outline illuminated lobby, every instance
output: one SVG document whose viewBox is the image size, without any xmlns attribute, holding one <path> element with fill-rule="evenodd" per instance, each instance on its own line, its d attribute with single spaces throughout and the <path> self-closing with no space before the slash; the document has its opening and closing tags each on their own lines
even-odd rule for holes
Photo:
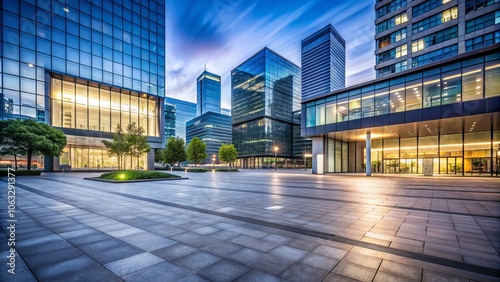
<svg viewBox="0 0 500 282">
<path fill-rule="evenodd" d="M 400 174 L 453 175 L 463 176 L 472 175 L 497 176 L 500 144 L 500 55 L 497 44 L 478 52 L 472 52 L 434 63 L 316 97 L 302 102 L 302 112 L 306 114 L 301 125 L 302 136 L 313 138 L 313 174 L 344 172 Z"/>
</svg>

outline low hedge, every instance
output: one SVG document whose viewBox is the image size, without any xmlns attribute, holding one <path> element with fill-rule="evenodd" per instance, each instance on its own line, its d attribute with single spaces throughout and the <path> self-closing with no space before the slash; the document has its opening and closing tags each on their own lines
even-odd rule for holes
<svg viewBox="0 0 500 282">
<path fill-rule="evenodd" d="M 15 170 L 17 171 L 12 171 L 10 172 L 16 176 L 37 176 L 41 175 L 41 171 L 39 170 Z M 8 176 L 8 170 L 0 170 L 0 176 Z"/>
<path fill-rule="evenodd" d="M 237 172 L 240 171 L 236 168 L 216 168 L 215 171 L 220 172 Z"/>
<path fill-rule="evenodd" d="M 126 170 L 124 171 L 116 171 L 103 174 L 97 178 L 112 180 L 128 180 L 149 179 L 172 178 L 181 178 L 180 176 L 172 174 L 162 172 L 142 170 Z"/>
</svg>

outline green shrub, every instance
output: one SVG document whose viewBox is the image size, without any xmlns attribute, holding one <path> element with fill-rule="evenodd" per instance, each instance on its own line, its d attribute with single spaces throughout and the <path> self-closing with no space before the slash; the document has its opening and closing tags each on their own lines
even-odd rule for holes
<svg viewBox="0 0 500 282">
<path fill-rule="evenodd" d="M 186 171 L 191 172 L 205 172 L 209 171 L 208 169 L 200 168 L 188 168 L 188 170 Z"/>
<path fill-rule="evenodd" d="M 19 170 L 15 171 L 12 171 L 10 172 L 16 176 L 39 176 L 41 173 L 41 171 L 37 170 Z M 0 170 L 0 176 L 8 176 L 8 170 Z"/>
<path fill-rule="evenodd" d="M 239 170 L 235 168 L 216 168 L 215 171 L 220 172 L 238 172 Z"/>
<path fill-rule="evenodd" d="M 111 180 L 129 180 L 148 179 L 171 178 L 181 178 L 180 176 L 162 172 L 155 171 L 135 170 L 126 170 L 124 171 L 116 171 L 102 174 L 99 178 Z"/>
</svg>

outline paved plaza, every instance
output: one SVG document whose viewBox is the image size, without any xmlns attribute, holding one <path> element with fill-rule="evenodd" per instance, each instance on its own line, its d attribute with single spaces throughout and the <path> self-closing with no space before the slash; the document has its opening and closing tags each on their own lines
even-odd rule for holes
<svg viewBox="0 0 500 282">
<path fill-rule="evenodd" d="M 0 178 L 1 212 L 0 281 L 332 281 L 500 281 L 500 179 L 485 177 L 376 176 L 369 178 L 359 175 L 315 175 L 302 171 L 243 170 L 237 173 L 177 173 L 191 179 L 185 180 L 116 184 L 102 183 L 83 179 L 96 173 L 45 173 L 38 177 L 18 177 L 16 183 L 17 199 L 16 222 L 16 276 L 9 274 L 7 268 L 7 178 Z"/>
</svg>

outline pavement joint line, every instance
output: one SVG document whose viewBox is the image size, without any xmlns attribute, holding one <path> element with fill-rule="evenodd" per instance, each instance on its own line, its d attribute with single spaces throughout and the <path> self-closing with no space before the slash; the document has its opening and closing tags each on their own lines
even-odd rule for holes
<svg viewBox="0 0 500 282">
<path fill-rule="evenodd" d="M 499 219 L 500 216 L 475 214 L 444 211 L 410 207 L 394 206 L 380 204 L 360 203 L 356 201 L 338 199 L 324 198 L 320 197 L 306 196 L 286 194 L 266 192 L 262 191 L 245 190 L 230 188 L 221 188 L 209 187 L 198 185 L 185 185 L 176 183 L 176 186 L 190 187 L 193 188 L 193 187 L 212 190 L 222 190 L 256 194 L 262 194 L 296 198 L 303 199 L 316 200 L 332 202 L 341 202 L 366 206 L 380 207 L 382 208 L 395 209 L 426 212 L 456 215 L 476 217 L 481 217 Z M 49 181 L 57 182 L 67 184 L 74 184 L 69 182 L 54 179 L 42 178 L 43 179 Z M 94 189 L 96 188 L 86 185 L 78 184 L 79 186 Z"/>
<path fill-rule="evenodd" d="M 487 267 L 475 265 L 443 258 L 436 257 L 413 252 L 391 248 L 371 243 L 345 238 L 322 232 L 300 228 L 282 224 L 273 223 L 257 219 L 223 213 L 215 211 L 158 200 L 124 193 L 103 190 L 85 185 L 70 183 L 62 181 L 57 181 L 69 184 L 120 196 L 132 199 L 139 200 L 166 206 L 213 215 L 226 218 L 286 231 L 308 236 L 346 244 L 387 253 L 398 256 L 414 259 L 425 262 L 440 265 L 495 277 L 500 277 L 500 269 L 495 269 Z M 66 198 L 59 196 L 22 184 L 17 184 L 18 187 L 48 198 L 54 199 L 54 196 L 60 199 Z M 64 200 L 57 200 L 64 203 Z"/>
<path fill-rule="evenodd" d="M 286 185 L 271 184 L 272 186 L 289 188 L 296 189 L 321 190 L 319 191 L 339 191 L 351 193 L 360 193 L 358 192 L 353 192 L 348 189 L 324 188 L 309 188 L 298 186 L 290 185 L 284 186 Z M 500 191 L 486 191 L 456 190 L 446 190 L 442 189 L 438 192 L 459 192 L 463 193 L 486 194 L 499 194 L 500 196 Z M 436 199 L 459 200 L 464 200 L 460 198 L 436 197 L 421 196 L 401 195 L 386 194 L 380 193 L 375 194 L 382 195 L 387 195 L 397 197 L 403 197 L 426 198 Z M 401 188 L 389 187 L 391 188 L 383 187 L 378 187 L 375 189 L 396 189 L 415 190 L 436 191 L 436 189 L 426 189 L 405 187 Z M 218 180 L 218 182 L 222 182 L 238 184 L 248 184 L 256 186 L 265 185 L 270 185 L 267 183 L 256 183 L 238 182 Z M 473 200 L 477 201 L 500 202 L 500 200 Z M 490 188 L 484 187 L 480 187 L 483 188 L 488 189 Z M 325 182 L 321 184 L 326 184 Z"/>
</svg>

